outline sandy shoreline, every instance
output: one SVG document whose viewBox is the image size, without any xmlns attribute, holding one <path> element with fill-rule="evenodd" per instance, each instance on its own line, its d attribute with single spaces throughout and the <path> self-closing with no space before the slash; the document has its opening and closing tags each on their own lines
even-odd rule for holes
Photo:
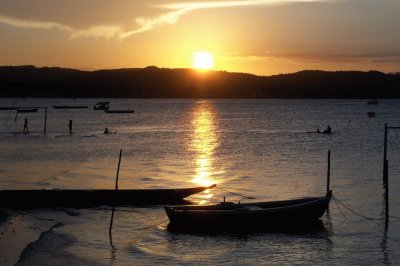
<svg viewBox="0 0 400 266">
<path fill-rule="evenodd" d="M 15 265 L 19 260 L 20 256 L 29 243 L 37 241 L 42 233 L 48 230 L 57 223 L 56 221 L 46 220 L 41 220 L 37 219 L 29 213 L 21 211 L 13 212 L 8 212 L 5 210 L 0 210 L 0 265 Z"/>
</svg>

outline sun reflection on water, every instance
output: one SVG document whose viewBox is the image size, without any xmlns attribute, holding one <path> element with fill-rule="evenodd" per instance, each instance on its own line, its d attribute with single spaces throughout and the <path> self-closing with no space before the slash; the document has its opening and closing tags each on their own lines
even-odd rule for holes
<svg viewBox="0 0 400 266">
<path fill-rule="evenodd" d="M 214 176 L 216 173 L 214 164 L 215 158 L 215 151 L 219 145 L 219 140 L 216 128 L 216 122 L 215 111 L 212 104 L 207 101 L 197 102 L 192 113 L 191 122 L 192 126 L 189 149 L 195 153 L 195 175 L 192 180 L 192 182 L 203 186 L 208 186 L 217 183 Z"/>
</svg>

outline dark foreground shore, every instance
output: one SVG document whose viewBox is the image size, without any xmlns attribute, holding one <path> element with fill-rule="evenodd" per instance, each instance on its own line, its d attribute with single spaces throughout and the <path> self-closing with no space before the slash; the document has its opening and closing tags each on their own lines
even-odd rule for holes
<svg viewBox="0 0 400 266">
<path fill-rule="evenodd" d="M 7 220 L 9 216 L 9 212 L 5 211 L 7 210 L 0 209 L 0 225 L 2 225 L 6 220 L 7 222 Z"/>
<path fill-rule="evenodd" d="M 18 263 L 23 252 L 30 243 L 37 241 L 42 233 L 52 227 L 54 222 L 50 221 L 42 221 L 22 211 L 10 212 L 6 210 L 0 210 L 0 265 L 14 265 Z"/>
</svg>

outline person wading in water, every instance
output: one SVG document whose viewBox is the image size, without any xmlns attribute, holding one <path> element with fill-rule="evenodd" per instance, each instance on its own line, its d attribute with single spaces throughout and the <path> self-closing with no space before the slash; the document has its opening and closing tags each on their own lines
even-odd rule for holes
<svg viewBox="0 0 400 266">
<path fill-rule="evenodd" d="M 29 133 L 28 126 L 28 122 L 27 118 L 25 118 L 24 123 L 23 133 Z"/>
</svg>

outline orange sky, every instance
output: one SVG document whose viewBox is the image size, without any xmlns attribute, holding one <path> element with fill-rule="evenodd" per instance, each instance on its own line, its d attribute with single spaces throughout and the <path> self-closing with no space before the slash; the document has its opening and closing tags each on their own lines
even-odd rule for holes
<svg viewBox="0 0 400 266">
<path fill-rule="evenodd" d="M 94 69 L 156 66 L 171 68 L 192 67 L 193 53 L 197 51 L 207 51 L 214 55 L 214 69 L 268 75 L 293 72 L 306 69 L 337 70 L 379 70 L 385 72 L 400 71 L 400 1 L 396 0 L 260 0 L 214 1 L 118 0 L 114 1 L 104 0 L 16 0 L 12 1 L 0 0 L 0 65 L 18 65 L 55 66 L 85 69 Z"/>
</svg>

